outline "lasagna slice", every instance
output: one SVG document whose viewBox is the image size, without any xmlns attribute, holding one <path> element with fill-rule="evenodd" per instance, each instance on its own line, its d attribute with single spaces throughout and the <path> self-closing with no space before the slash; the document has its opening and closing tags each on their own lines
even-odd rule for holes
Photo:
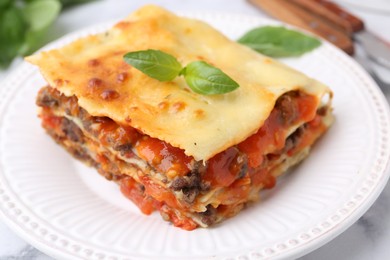
<svg viewBox="0 0 390 260">
<path fill-rule="evenodd" d="M 331 100 L 332 92 L 323 84 L 231 40 L 200 20 L 179 17 L 157 6 L 145 6 L 114 26 L 106 32 L 77 40 L 61 48 L 42 52 L 26 59 L 38 67 L 48 84 L 39 91 L 37 99 L 42 125 L 50 136 L 76 158 L 96 168 L 100 174 L 118 184 L 123 194 L 137 205 L 143 213 L 150 214 L 155 210 L 159 211 L 164 219 L 183 229 L 190 230 L 200 227 L 207 227 L 237 214 L 250 202 L 258 200 L 260 190 L 273 187 L 279 175 L 302 160 L 307 155 L 312 144 L 325 132 L 332 122 Z M 234 91 L 224 94 L 204 96 L 191 91 L 181 77 L 168 82 L 161 82 L 149 77 L 123 61 L 123 55 L 128 52 L 147 49 L 161 50 L 174 56 L 183 64 L 198 60 L 203 60 L 222 70 L 241 86 Z"/>
</svg>

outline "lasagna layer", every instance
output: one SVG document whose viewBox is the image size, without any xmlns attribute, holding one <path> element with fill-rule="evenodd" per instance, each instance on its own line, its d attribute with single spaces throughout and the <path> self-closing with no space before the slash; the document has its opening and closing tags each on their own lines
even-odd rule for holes
<svg viewBox="0 0 390 260">
<path fill-rule="evenodd" d="M 151 137 L 156 138 L 184 151 L 185 155 L 193 157 L 197 161 L 206 161 L 221 152 L 243 141 L 258 131 L 264 124 L 279 98 L 287 92 L 298 91 L 315 97 L 316 102 L 331 92 L 327 86 L 277 61 L 256 52 L 231 40 L 204 22 L 175 15 L 157 6 L 145 6 L 114 26 L 106 32 L 81 38 L 61 48 L 43 52 L 27 58 L 28 61 L 38 66 L 47 83 L 67 96 L 76 96 L 80 105 L 92 116 L 107 117 L 120 124 L 132 127 Z M 213 65 L 221 70 L 238 83 L 240 87 L 232 92 L 221 95 L 202 95 L 191 92 L 182 76 L 168 82 L 161 82 L 146 75 L 124 62 L 122 57 L 128 52 L 148 49 L 160 50 L 174 56 L 184 66 L 191 62 L 201 60 Z"/>
<path fill-rule="evenodd" d="M 105 177 L 118 183 L 123 194 L 130 199 L 146 214 L 150 214 L 155 210 L 159 211 L 165 220 L 171 221 L 174 225 L 190 231 L 199 226 L 206 227 L 235 215 L 249 202 L 256 201 L 260 190 L 273 187 L 279 174 L 300 161 L 308 154 L 309 148 L 319 136 L 325 132 L 332 119 L 329 104 L 324 104 L 319 107 L 317 97 L 300 91 L 289 91 L 278 98 L 272 111 L 259 130 L 248 138 L 205 161 L 201 161 L 185 154 L 184 150 L 173 146 L 160 139 L 154 138 L 129 125 L 116 122 L 108 117 L 92 115 L 80 106 L 76 96 L 66 96 L 53 87 L 45 87 L 40 90 L 37 99 L 43 126 L 52 137 L 75 157 L 94 167 Z"/>
</svg>

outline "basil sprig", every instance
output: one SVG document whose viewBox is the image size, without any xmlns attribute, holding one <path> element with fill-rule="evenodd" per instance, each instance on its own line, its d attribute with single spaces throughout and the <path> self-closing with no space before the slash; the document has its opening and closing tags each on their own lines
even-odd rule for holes
<svg viewBox="0 0 390 260">
<path fill-rule="evenodd" d="M 309 36 L 297 31 L 292 30 L 279 26 L 266 26 L 253 29 L 248 32 L 239 39 L 238 42 L 268 56 L 275 57 L 290 57 L 299 56 L 316 48 L 321 45 L 321 41 L 316 38 Z"/>
<path fill-rule="evenodd" d="M 223 94 L 233 91 L 239 87 L 238 83 L 232 79 L 221 70 L 203 61 L 194 61 L 183 67 L 177 59 L 170 54 L 157 50 L 150 49 L 140 51 L 130 52 L 124 55 L 124 61 L 150 77 L 162 81 L 170 81 L 174 79 L 178 76 L 183 76 L 190 89 L 196 93 L 206 95 Z"/>
<path fill-rule="evenodd" d="M 0 70 L 8 67 L 15 57 L 24 56 L 30 54 L 40 47 L 45 42 L 50 38 L 47 34 L 51 25 L 52 25 L 57 18 L 61 10 L 72 5 L 86 2 L 91 0 L 0 0 Z"/>
<path fill-rule="evenodd" d="M 189 63 L 186 67 L 184 76 L 187 83 L 191 88 L 195 92 L 201 94 L 209 95 L 216 94 L 227 93 L 239 87 L 239 85 L 219 69 L 203 61 L 197 61 Z"/>
<path fill-rule="evenodd" d="M 125 62 L 131 65 L 141 71 L 145 74 L 151 77 L 160 81 L 170 81 L 177 77 L 182 70 L 182 66 L 176 58 L 164 52 L 157 50 L 148 50 L 146 51 L 139 51 L 127 53 L 124 57 Z"/>
</svg>

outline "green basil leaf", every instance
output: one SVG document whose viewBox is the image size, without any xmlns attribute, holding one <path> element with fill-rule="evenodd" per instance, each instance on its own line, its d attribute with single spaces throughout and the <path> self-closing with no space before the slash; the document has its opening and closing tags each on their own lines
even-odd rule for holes
<svg viewBox="0 0 390 260">
<path fill-rule="evenodd" d="M 188 64 L 183 72 L 182 72 L 189 87 L 196 93 L 205 95 L 222 94 L 230 92 L 238 88 L 239 86 L 237 82 L 236 82 L 223 72 L 219 69 L 203 61 L 196 61 Z"/>
<path fill-rule="evenodd" d="M 176 58 L 171 55 L 161 51 L 149 49 L 150 50 L 131 52 L 127 53 L 124 57 L 125 62 L 131 65 L 139 70 L 145 74 L 151 77 L 160 81 L 170 81 L 179 75 L 182 69 L 182 65 L 178 62 Z"/>
<path fill-rule="evenodd" d="M 31 53 L 40 47 L 44 43 L 45 39 L 45 35 L 50 26 L 55 20 L 58 16 L 60 12 L 61 8 L 61 3 L 57 0 L 36 0 L 32 1 L 29 1 L 25 6 L 23 10 L 24 19 L 28 24 L 28 29 L 25 34 L 25 40 L 23 46 L 20 48 L 19 53 L 21 55 L 26 55 Z"/>
<path fill-rule="evenodd" d="M 25 19 L 29 25 L 31 31 L 38 31 L 43 30 L 47 28 L 52 24 L 59 14 L 61 9 L 61 4 L 59 0 L 37 0 L 27 3 L 23 11 Z"/>
<path fill-rule="evenodd" d="M 321 45 L 321 41 L 316 38 L 306 35 L 300 32 L 288 29 L 284 27 L 276 26 L 265 26 L 253 29 L 240 38 L 238 42 L 247 46 L 263 54 L 273 57 L 288 57 L 299 56 L 316 48 Z"/>
<path fill-rule="evenodd" d="M 4 8 L 8 6 L 9 6 L 9 5 L 11 2 L 11 0 L 0 0 L 0 8 Z"/>
<path fill-rule="evenodd" d="M 18 52 L 22 45 L 24 40 L 24 36 L 27 25 L 24 21 L 23 16 L 19 8 L 12 6 L 0 12 L 0 67 L 4 68 L 9 65 L 12 60 L 18 55 Z"/>
<path fill-rule="evenodd" d="M 34 31 L 28 30 L 27 30 L 25 34 L 25 39 L 23 44 L 19 50 L 18 54 L 22 56 L 28 55 L 35 51 L 36 50 L 45 43 L 45 34 L 47 30 Z"/>
<path fill-rule="evenodd" d="M 93 1 L 91 0 L 60 0 L 63 7 L 65 8 L 78 4 L 87 3 L 85 2 Z"/>
</svg>

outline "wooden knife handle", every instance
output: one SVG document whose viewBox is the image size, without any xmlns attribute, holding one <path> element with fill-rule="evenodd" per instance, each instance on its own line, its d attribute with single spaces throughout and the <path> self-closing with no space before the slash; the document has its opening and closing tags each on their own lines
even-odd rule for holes
<svg viewBox="0 0 390 260">
<path fill-rule="evenodd" d="M 347 33 L 328 21 L 323 19 L 318 15 L 303 8 L 291 1 L 287 0 L 249 0 L 251 3 L 260 8 L 272 16 L 280 20 L 304 29 L 312 32 L 331 42 L 349 54 L 353 55 L 354 49 L 353 42 Z"/>
<path fill-rule="evenodd" d="M 330 1 L 322 0 L 289 0 L 292 2 L 311 12 L 320 16 L 325 19 L 326 19 L 338 26 L 339 26 L 349 34 L 360 31 L 364 29 L 364 22 L 360 19 L 354 15 L 350 13 L 338 5 Z"/>
</svg>

